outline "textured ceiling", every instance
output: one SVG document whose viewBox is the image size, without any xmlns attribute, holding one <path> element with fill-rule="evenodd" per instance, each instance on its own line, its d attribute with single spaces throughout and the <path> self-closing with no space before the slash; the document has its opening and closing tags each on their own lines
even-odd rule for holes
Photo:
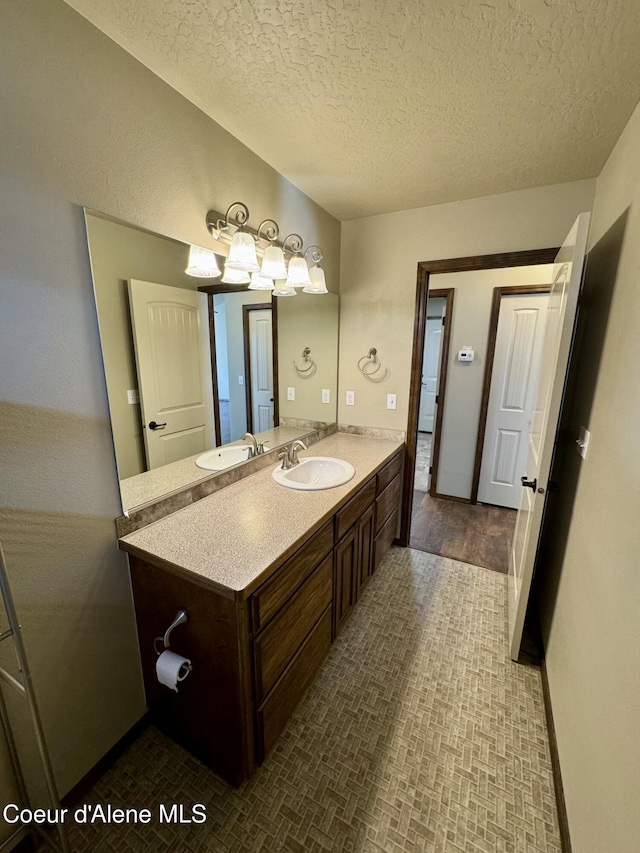
<svg viewBox="0 0 640 853">
<path fill-rule="evenodd" d="M 640 96 L 640 14 L 636 0 L 294 0 L 66 0 L 71 5 L 338 218 L 344 219 L 597 176 Z"/>
</svg>

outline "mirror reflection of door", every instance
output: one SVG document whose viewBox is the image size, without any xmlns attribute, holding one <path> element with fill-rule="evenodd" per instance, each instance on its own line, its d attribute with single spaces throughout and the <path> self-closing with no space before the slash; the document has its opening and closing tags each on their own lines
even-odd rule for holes
<svg viewBox="0 0 640 853">
<path fill-rule="evenodd" d="M 438 390 L 442 344 L 443 320 L 446 301 L 443 297 L 428 298 L 424 351 L 423 356 L 421 387 L 419 410 L 415 488 L 421 491 L 428 491 L 430 487 L 430 474 L 434 428 L 436 417 L 436 401 Z"/>
<path fill-rule="evenodd" d="M 250 432 L 257 433 L 272 429 L 274 425 L 274 394 L 272 308 L 270 303 L 243 306 L 243 320 L 245 355 L 245 366 L 247 405 L 247 427 Z"/>
<path fill-rule="evenodd" d="M 149 470 L 201 452 L 215 445 L 215 438 L 206 297 L 201 293 L 145 281 L 129 280 L 129 299 L 137 367 L 144 442 Z"/>
</svg>

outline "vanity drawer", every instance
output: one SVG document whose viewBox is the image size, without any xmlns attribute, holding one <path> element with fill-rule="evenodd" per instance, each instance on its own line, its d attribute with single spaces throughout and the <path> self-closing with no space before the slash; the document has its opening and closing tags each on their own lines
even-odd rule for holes
<svg viewBox="0 0 640 853">
<path fill-rule="evenodd" d="M 401 477 L 398 475 L 376 499 L 376 534 L 379 532 L 393 510 L 398 508 L 400 499 L 401 483 Z"/>
<path fill-rule="evenodd" d="M 288 603 L 254 641 L 254 655 L 256 682 L 256 699 L 259 704 L 275 683 L 303 643 L 324 610 L 332 601 L 333 573 L 333 554 L 329 554 L 295 594 Z"/>
<path fill-rule="evenodd" d="M 333 549 L 333 520 L 330 520 L 276 571 L 275 575 L 259 588 L 251 598 L 251 607 L 253 631 L 256 633 L 263 628 L 318 564 Z"/>
<path fill-rule="evenodd" d="M 374 477 L 349 500 L 335 515 L 336 527 L 335 537 L 336 541 L 340 540 L 345 533 L 349 530 L 373 501 L 376 493 L 376 478 Z"/>
<path fill-rule="evenodd" d="M 331 608 L 327 607 L 319 620 L 257 713 L 258 759 L 261 762 L 273 746 L 289 719 L 300 699 L 314 678 L 315 674 L 331 647 Z"/>
<path fill-rule="evenodd" d="M 399 452 L 377 473 L 377 495 L 381 494 L 385 489 L 400 472 L 402 467 L 402 461 L 403 453 Z"/>
<path fill-rule="evenodd" d="M 384 557 L 396 536 L 398 520 L 398 509 L 396 509 L 384 524 L 382 528 L 375 538 L 374 553 L 374 570 L 377 570 Z"/>
</svg>

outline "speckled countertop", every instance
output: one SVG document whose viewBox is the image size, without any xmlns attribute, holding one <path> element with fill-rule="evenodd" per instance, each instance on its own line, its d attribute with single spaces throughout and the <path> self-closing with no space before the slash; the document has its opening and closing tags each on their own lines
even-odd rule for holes
<svg viewBox="0 0 640 853">
<path fill-rule="evenodd" d="M 198 468 L 195 463 L 201 452 L 191 456 L 130 477 L 120 481 L 123 509 L 129 510 L 164 496 L 173 491 L 219 473 L 212 471 Z M 267 442 L 271 450 L 309 433 L 309 429 L 296 426 L 285 426 L 262 432 L 255 436 L 258 442 Z M 240 439 L 223 446 L 248 444 Z"/>
<path fill-rule="evenodd" d="M 121 548 L 138 557 L 195 579 L 226 594 L 249 593 L 268 577 L 268 570 L 292 553 L 368 480 L 403 444 L 398 441 L 337 433 L 300 452 L 300 458 L 307 456 L 334 456 L 350 462 L 355 467 L 355 476 L 349 483 L 333 489 L 305 492 L 282 487 L 273 480 L 271 466 L 119 540 Z"/>
</svg>

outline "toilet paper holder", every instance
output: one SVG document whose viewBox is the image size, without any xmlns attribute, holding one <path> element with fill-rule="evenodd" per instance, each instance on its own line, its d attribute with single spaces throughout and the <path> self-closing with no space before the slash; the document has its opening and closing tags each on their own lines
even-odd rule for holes
<svg viewBox="0 0 640 853">
<path fill-rule="evenodd" d="M 162 651 L 170 648 L 170 636 L 173 630 L 178 626 L 187 622 L 188 620 L 188 615 L 186 610 L 180 609 L 177 613 L 175 618 L 166 630 L 163 636 L 155 637 L 153 642 L 155 651 L 158 656 L 162 653 Z M 158 648 L 158 643 L 162 643 L 163 649 Z M 191 666 L 188 670 L 191 671 Z"/>
</svg>

